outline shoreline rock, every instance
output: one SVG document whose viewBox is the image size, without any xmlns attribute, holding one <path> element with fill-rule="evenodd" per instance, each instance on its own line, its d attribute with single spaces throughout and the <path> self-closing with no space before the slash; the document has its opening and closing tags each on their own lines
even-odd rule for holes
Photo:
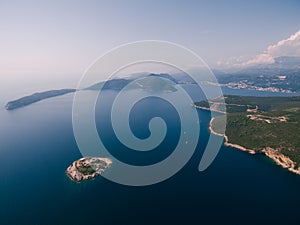
<svg viewBox="0 0 300 225">
<path fill-rule="evenodd" d="M 260 151 L 265 155 L 273 160 L 278 165 L 284 168 L 289 170 L 289 171 L 294 173 L 300 175 L 300 167 L 296 168 L 296 163 L 293 161 L 288 157 L 278 151 L 278 150 L 268 147 L 265 148 Z"/>
<path fill-rule="evenodd" d="M 240 145 L 236 144 L 230 143 L 227 135 L 218 133 L 214 131 L 212 127 L 213 123 L 214 117 L 210 119 L 209 129 L 210 133 L 211 133 L 218 136 L 223 136 L 225 140 L 224 145 L 227 146 L 246 152 L 253 155 L 258 154 L 263 154 L 271 159 L 278 165 L 285 169 L 288 169 L 289 171 L 294 173 L 300 175 L 300 167 L 296 168 L 296 163 L 293 161 L 288 157 L 281 153 L 277 150 L 270 147 L 263 148 L 262 150 L 257 150 L 249 149 Z"/>
</svg>

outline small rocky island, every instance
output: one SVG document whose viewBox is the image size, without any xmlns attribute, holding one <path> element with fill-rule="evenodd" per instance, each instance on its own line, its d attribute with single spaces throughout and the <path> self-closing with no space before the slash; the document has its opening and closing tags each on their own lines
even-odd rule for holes
<svg viewBox="0 0 300 225">
<path fill-rule="evenodd" d="M 105 170 L 109 168 L 112 163 L 112 161 L 108 158 L 90 157 L 86 157 L 75 161 L 67 168 L 66 173 L 69 178 L 74 181 L 79 182 L 83 180 L 86 180 L 94 178 L 99 175 L 103 173 Z"/>
</svg>

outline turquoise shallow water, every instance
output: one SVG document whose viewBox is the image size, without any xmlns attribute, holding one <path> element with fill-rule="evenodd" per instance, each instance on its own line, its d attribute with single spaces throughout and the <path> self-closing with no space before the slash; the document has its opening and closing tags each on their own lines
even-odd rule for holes
<svg viewBox="0 0 300 225">
<path fill-rule="evenodd" d="M 65 174 L 65 170 L 69 164 L 81 156 L 73 136 L 71 119 L 72 95 L 66 95 L 50 99 L 13 111 L 0 110 L 0 224 L 79 224 L 84 222 L 98 224 L 118 224 L 122 223 L 139 224 L 256 224 L 297 224 L 300 195 L 300 176 L 295 175 L 277 166 L 270 160 L 262 156 L 252 156 L 246 153 L 227 147 L 222 147 L 215 161 L 206 171 L 200 173 L 197 169 L 208 137 L 207 127 L 209 120 L 209 113 L 198 111 L 201 122 L 201 131 L 200 142 L 194 155 L 184 168 L 173 177 L 161 183 L 145 187 L 130 187 L 113 183 L 101 177 L 79 184 L 70 181 Z M 176 137 L 176 125 L 169 137 Z M 140 108 L 136 113 L 140 115 L 146 115 Z M 162 156 L 158 154 L 153 156 L 160 160 Z M 143 129 L 137 131 L 142 136 Z M 120 157 L 127 157 L 124 152 Z"/>
</svg>

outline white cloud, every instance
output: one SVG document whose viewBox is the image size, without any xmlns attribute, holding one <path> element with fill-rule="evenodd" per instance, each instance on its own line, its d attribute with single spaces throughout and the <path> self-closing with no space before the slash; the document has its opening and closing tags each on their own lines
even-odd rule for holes
<svg viewBox="0 0 300 225">
<path fill-rule="evenodd" d="M 242 66 L 246 66 L 256 64 L 269 64 L 274 63 L 274 57 L 267 53 L 262 53 L 264 54 L 260 54 L 254 57 L 254 58 L 247 61 L 241 64 Z"/>
<path fill-rule="evenodd" d="M 274 57 L 283 56 L 300 56 L 300 29 L 299 31 L 289 37 L 289 38 L 279 41 L 277 44 L 269 46 L 267 49 L 267 53 Z"/>
<path fill-rule="evenodd" d="M 224 61 L 220 61 L 217 63 L 219 66 L 228 67 L 228 66 L 235 67 L 244 67 L 253 65 L 258 64 L 269 64 L 274 63 L 274 58 L 281 56 L 300 56 L 300 29 L 299 31 L 292 35 L 288 38 L 280 41 L 277 43 L 273 45 L 268 46 L 265 52 L 257 55 L 252 58 L 248 59 L 244 59 L 246 58 L 242 56 L 237 57 L 233 57 L 228 60 Z"/>
</svg>

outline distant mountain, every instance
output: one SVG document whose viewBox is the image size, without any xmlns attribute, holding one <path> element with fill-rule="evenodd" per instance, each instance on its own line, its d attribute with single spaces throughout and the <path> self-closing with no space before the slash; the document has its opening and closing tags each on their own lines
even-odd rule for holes
<svg viewBox="0 0 300 225">
<path fill-rule="evenodd" d="M 161 77 L 169 80 L 174 82 L 176 85 L 179 81 L 178 78 L 177 80 L 175 76 L 171 76 L 170 74 L 164 73 L 157 74 L 153 73 L 151 73 L 146 76 L 150 77 L 148 76 L 153 77 Z"/>
<path fill-rule="evenodd" d="M 86 88 L 86 90 L 100 90 L 103 86 L 103 90 L 120 90 L 125 87 L 125 86 L 131 82 L 136 79 L 139 79 L 147 77 L 154 77 L 152 78 L 159 77 L 164 78 L 168 80 L 172 81 L 176 84 L 180 83 L 180 79 L 170 75 L 171 74 L 163 73 L 158 74 L 152 73 L 140 73 L 138 74 L 134 74 L 131 76 L 130 76 L 123 78 L 116 78 L 109 80 L 100 82 L 95 84 L 91 86 Z M 136 86 L 137 88 L 141 88 L 140 86 Z M 150 85 L 145 85 L 148 86 Z"/>
<path fill-rule="evenodd" d="M 270 64 L 260 64 L 242 69 L 238 71 L 233 72 L 221 73 L 216 74 L 219 83 L 225 86 L 233 88 L 243 89 L 258 90 L 262 90 L 276 92 L 300 92 L 300 57 L 283 56 L 281 57 L 275 58 L 274 63 Z"/>
<path fill-rule="evenodd" d="M 106 81 L 100 82 L 90 86 L 82 90 L 87 90 L 98 91 L 102 88 L 104 90 L 120 90 L 130 83 L 137 79 L 131 88 L 142 89 L 149 91 L 153 91 L 155 92 L 158 91 L 171 92 L 178 91 L 174 84 L 178 84 L 179 80 L 172 76 L 168 74 L 140 73 L 124 78 L 117 78 Z M 43 92 L 39 92 L 8 102 L 5 107 L 8 110 L 12 110 L 26 106 L 44 99 L 50 98 L 62 95 L 76 91 L 76 89 L 63 89 L 59 90 L 52 90 Z M 166 80 L 158 80 L 154 78 L 157 77 L 166 78 Z M 147 77 L 149 79 L 144 79 Z"/>
<path fill-rule="evenodd" d="M 174 84 L 174 80 L 173 82 L 169 79 L 162 80 L 160 79 L 155 79 L 156 75 L 149 75 L 151 76 L 140 78 L 139 80 L 133 81 L 133 88 L 136 89 L 141 89 L 145 90 L 149 92 L 173 92 L 177 91 L 177 89 Z M 168 76 L 164 76 L 165 78 Z"/>
<path fill-rule="evenodd" d="M 86 88 L 86 90 L 100 90 L 102 87 L 105 90 L 120 90 L 124 87 L 131 82 L 131 80 L 122 78 L 117 78 L 115 79 L 114 79 L 97 83 Z"/>
<path fill-rule="evenodd" d="M 288 75 L 292 75 L 299 74 L 300 76 L 300 57 L 286 56 L 282 56 L 274 59 L 274 63 L 270 64 L 259 64 L 255 65 L 229 73 L 221 73 L 219 72 L 217 76 L 228 75 L 228 74 L 233 75 L 282 75 L 280 74 Z"/>
<path fill-rule="evenodd" d="M 281 56 L 283 57 L 279 57 L 275 58 L 275 62 L 272 64 L 270 65 L 273 66 L 275 68 L 295 69 L 300 69 L 300 57 L 286 56 Z"/>
</svg>

